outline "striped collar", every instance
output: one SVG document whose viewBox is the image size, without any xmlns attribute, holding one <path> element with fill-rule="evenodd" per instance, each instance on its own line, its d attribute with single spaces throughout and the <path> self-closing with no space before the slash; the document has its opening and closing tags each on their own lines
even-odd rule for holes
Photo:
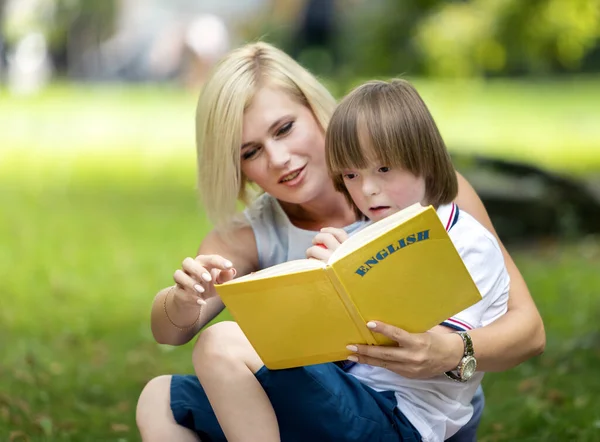
<svg viewBox="0 0 600 442">
<path fill-rule="evenodd" d="M 447 231 L 448 231 L 457 223 L 459 216 L 459 210 L 458 206 L 454 203 L 438 206 L 437 213 L 439 218 Z"/>
</svg>

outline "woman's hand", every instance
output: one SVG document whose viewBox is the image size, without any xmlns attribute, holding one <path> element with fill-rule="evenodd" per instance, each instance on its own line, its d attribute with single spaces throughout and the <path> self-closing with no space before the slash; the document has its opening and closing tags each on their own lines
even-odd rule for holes
<svg viewBox="0 0 600 442">
<path fill-rule="evenodd" d="M 348 234 L 343 229 L 328 227 L 321 229 L 319 233 L 314 238 L 312 242 L 314 245 L 307 249 L 306 254 L 307 258 L 311 258 L 318 259 L 324 262 L 327 262 L 333 251 L 339 247 L 341 243 L 342 243 L 348 239 Z"/>
<path fill-rule="evenodd" d="M 176 288 L 173 295 L 176 300 L 184 304 L 191 304 L 206 305 L 206 299 L 217 296 L 214 286 L 215 283 L 223 283 L 235 278 L 236 271 L 231 262 L 219 255 L 198 255 L 195 259 L 190 257 L 185 258 L 182 263 L 182 268 L 175 271 L 173 278 L 176 283 Z"/>
<path fill-rule="evenodd" d="M 385 368 L 397 373 L 406 378 L 423 379 L 434 377 L 456 368 L 464 352 L 464 345 L 461 338 L 456 333 L 440 332 L 411 333 L 396 327 L 377 321 L 370 321 L 367 325 L 370 329 L 395 341 L 397 345 L 391 346 L 350 345 L 346 348 L 355 354 L 347 358 L 352 361 Z"/>
</svg>

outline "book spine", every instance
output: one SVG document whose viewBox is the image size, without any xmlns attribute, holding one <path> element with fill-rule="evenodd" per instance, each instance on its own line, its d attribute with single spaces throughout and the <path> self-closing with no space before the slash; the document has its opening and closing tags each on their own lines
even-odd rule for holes
<svg viewBox="0 0 600 442">
<path fill-rule="evenodd" d="M 341 282 L 339 280 L 336 273 L 331 266 L 325 266 L 325 272 L 346 308 L 347 311 L 354 322 L 358 330 L 366 343 L 370 345 L 378 345 L 371 331 L 366 327 L 366 323 L 360 314 L 358 310 L 350 298 Z"/>
</svg>

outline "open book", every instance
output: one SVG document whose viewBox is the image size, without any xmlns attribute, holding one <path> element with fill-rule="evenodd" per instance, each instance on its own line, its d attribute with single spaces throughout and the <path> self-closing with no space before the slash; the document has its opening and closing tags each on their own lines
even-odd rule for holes
<svg viewBox="0 0 600 442">
<path fill-rule="evenodd" d="M 351 353 L 344 348 L 349 344 L 389 345 L 394 344 L 382 335 L 372 332 L 365 325 L 370 320 L 377 320 L 394 325 L 410 332 L 424 332 L 482 299 L 479 292 L 433 207 L 426 207 L 416 204 L 358 231 L 333 252 L 327 264 L 315 259 L 303 259 L 286 262 L 215 286 L 220 297 L 267 367 L 271 369 L 279 369 L 342 360 Z"/>
</svg>

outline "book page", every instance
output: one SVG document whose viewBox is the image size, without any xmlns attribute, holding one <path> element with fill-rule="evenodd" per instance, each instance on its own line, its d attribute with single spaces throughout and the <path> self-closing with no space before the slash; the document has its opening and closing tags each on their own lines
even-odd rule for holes
<svg viewBox="0 0 600 442">
<path fill-rule="evenodd" d="M 294 273 L 319 268 L 324 268 L 326 264 L 321 261 L 316 259 L 301 259 L 299 260 L 294 260 L 275 265 L 256 272 L 254 272 L 231 281 L 233 283 L 261 279 L 277 275 Z"/>
<path fill-rule="evenodd" d="M 356 233 L 343 243 L 333 252 L 327 263 L 330 264 L 348 255 L 362 246 L 388 231 L 412 218 L 427 209 L 428 206 L 423 206 L 418 202 L 388 217 L 369 225 Z"/>
</svg>

